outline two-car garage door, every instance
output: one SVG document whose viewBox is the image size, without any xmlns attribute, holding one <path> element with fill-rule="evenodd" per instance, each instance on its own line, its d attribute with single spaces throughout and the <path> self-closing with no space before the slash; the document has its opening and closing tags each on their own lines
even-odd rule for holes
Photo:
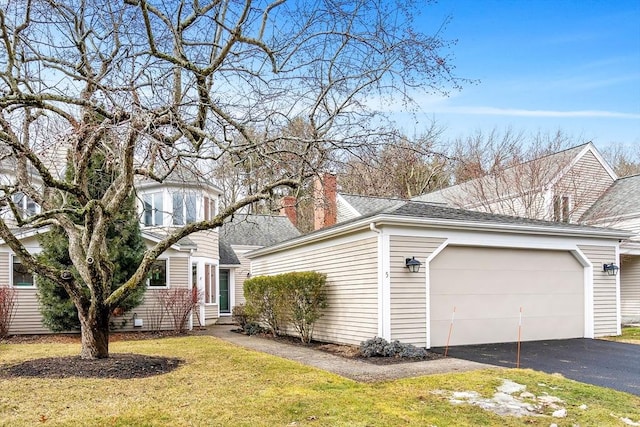
<svg viewBox="0 0 640 427">
<path fill-rule="evenodd" d="M 508 342 L 516 341 L 518 337 L 518 324 L 522 307 L 522 341 L 584 337 L 584 281 L 583 268 L 569 252 L 534 250 L 448 246 L 430 264 L 430 330 L 432 347 L 445 346 L 449 332 L 454 308 L 455 313 L 450 345 Z"/>
</svg>

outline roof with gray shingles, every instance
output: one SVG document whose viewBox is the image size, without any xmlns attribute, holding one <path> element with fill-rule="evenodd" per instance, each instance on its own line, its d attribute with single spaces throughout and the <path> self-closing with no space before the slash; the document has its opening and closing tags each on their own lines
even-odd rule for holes
<svg viewBox="0 0 640 427">
<path fill-rule="evenodd" d="M 394 198 L 388 198 L 367 196 L 339 193 L 341 197 L 362 216 L 365 216 L 378 211 L 396 206 L 406 202 L 405 200 Z"/>
<path fill-rule="evenodd" d="M 301 234 L 294 226 L 288 218 L 284 216 L 236 214 L 229 219 L 220 229 L 220 238 L 230 245 L 259 246 L 261 247 L 268 246 L 290 239 L 297 237 Z"/>
<path fill-rule="evenodd" d="M 617 217 L 627 217 L 636 214 L 640 217 L 640 174 L 617 179 L 613 184 L 585 213 L 580 221 L 596 221 L 599 219 Z"/>
<path fill-rule="evenodd" d="M 400 204 L 340 223 L 310 233 L 304 236 L 309 236 L 345 226 L 350 224 L 369 219 L 373 221 L 381 215 L 402 218 L 413 218 L 441 223 L 443 227 L 467 224 L 477 224 L 481 226 L 499 226 L 516 226 L 538 228 L 542 231 L 546 229 L 554 232 L 579 233 L 587 234 L 595 232 L 599 232 L 619 234 L 623 237 L 624 231 L 609 228 L 597 227 L 561 222 L 555 222 L 494 214 L 451 207 L 427 202 L 413 201 L 408 201 Z M 281 242 L 286 244 L 290 241 L 297 241 L 296 237 Z"/>
<path fill-rule="evenodd" d="M 398 207 L 385 211 L 377 212 L 394 216 L 403 217 L 412 217 L 424 219 L 443 220 L 454 222 L 462 222 L 484 224 L 532 226 L 541 227 L 552 227 L 556 229 L 564 230 L 568 231 L 607 230 L 607 229 L 576 224 L 560 222 L 555 222 L 503 215 L 482 212 L 448 207 L 425 202 L 410 201 Z"/>
<path fill-rule="evenodd" d="M 438 203 L 467 207 L 476 203 L 481 199 L 491 200 L 506 196 L 515 190 L 520 192 L 533 189 L 542 184 L 549 183 L 561 173 L 584 149 L 590 146 L 595 150 L 593 143 L 589 142 L 525 162 L 516 165 L 505 169 L 498 174 L 490 174 L 428 193 L 413 197 L 415 201 Z"/>
<path fill-rule="evenodd" d="M 231 247 L 231 245 L 223 239 L 221 237 L 219 240 L 219 260 L 221 265 L 239 265 L 241 264 L 236 254 Z"/>
</svg>

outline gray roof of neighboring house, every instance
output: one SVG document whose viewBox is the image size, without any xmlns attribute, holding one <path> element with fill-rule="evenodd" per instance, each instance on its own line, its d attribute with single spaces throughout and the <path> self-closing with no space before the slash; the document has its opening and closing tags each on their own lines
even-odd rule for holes
<svg viewBox="0 0 640 427">
<path fill-rule="evenodd" d="M 580 221 L 596 221 L 600 219 L 616 217 L 627 217 L 636 214 L 640 217 L 640 174 L 617 179 L 612 185 L 585 213 Z"/>
<path fill-rule="evenodd" d="M 365 216 L 375 212 L 395 206 L 407 201 L 405 200 L 394 198 L 388 198 L 367 196 L 339 193 L 341 197 L 362 216 Z"/>
<path fill-rule="evenodd" d="M 477 198 L 492 200 L 502 197 L 514 191 L 526 191 L 540 185 L 547 185 L 589 145 L 595 150 L 593 143 L 589 142 L 577 146 L 525 162 L 503 170 L 498 175 L 490 174 L 435 191 L 414 197 L 413 200 L 427 202 L 452 204 L 458 206 L 466 206 L 473 205 Z"/>
<path fill-rule="evenodd" d="M 231 245 L 223 239 L 221 237 L 219 240 L 219 260 L 221 265 L 239 265 L 241 264 L 236 254 L 231 247 Z"/>
<path fill-rule="evenodd" d="M 299 236 L 300 232 L 295 227 L 288 218 L 284 216 L 236 214 L 229 218 L 227 222 L 220 228 L 220 238 L 230 245 L 259 246 L 262 247 L 271 245 Z"/>
</svg>

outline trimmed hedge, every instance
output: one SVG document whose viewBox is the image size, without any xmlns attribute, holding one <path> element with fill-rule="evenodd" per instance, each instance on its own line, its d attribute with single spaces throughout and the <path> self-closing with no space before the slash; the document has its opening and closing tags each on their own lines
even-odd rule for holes
<svg viewBox="0 0 640 427">
<path fill-rule="evenodd" d="M 290 324 L 295 328 L 303 342 L 308 343 L 312 340 L 314 323 L 322 316 L 322 310 L 328 306 L 325 292 L 326 274 L 308 271 L 287 273 L 271 276 L 256 276 L 244 282 L 244 290 L 246 301 L 246 311 L 268 327 L 270 332 L 275 336 L 279 335 L 282 329 Z"/>
</svg>

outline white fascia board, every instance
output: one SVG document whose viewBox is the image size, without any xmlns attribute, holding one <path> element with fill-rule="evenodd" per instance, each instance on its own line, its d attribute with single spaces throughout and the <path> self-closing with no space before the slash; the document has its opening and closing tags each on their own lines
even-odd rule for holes
<svg viewBox="0 0 640 427">
<path fill-rule="evenodd" d="M 143 238 L 144 239 L 148 240 L 154 243 L 158 243 L 164 239 L 160 237 L 150 233 L 143 230 L 141 230 L 141 234 Z M 186 246 L 182 247 L 178 244 L 176 243 L 172 245 L 171 244 L 170 248 L 179 252 L 183 252 L 190 251 L 198 248 L 195 246 Z"/>
<path fill-rule="evenodd" d="M 208 193 L 218 196 L 222 194 L 222 190 L 213 184 L 202 182 L 194 182 L 174 180 L 169 179 L 162 182 L 160 182 L 149 180 L 134 182 L 134 186 L 137 192 L 142 194 L 154 190 L 168 190 L 169 188 L 192 189 L 196 189 L 201 190 L 206 189 Z"/>
<path fill-rule="evenodd" d="M 576 249 L 578 245 L 618 246 L 618 239 L 585 238 L 571 237 L 556 235 L 545 235 L 506 233 L 499 233 L 477 230 L 431 229 L 427 228 L 419 229 L 402 226 L 383 227 L 389 234 L 401 236 L 429 237 L 446 239 L 446 245 L 491 247 L 571 251 Z"/>
<path fill-rule="evenodd" d="M 12 230 L 12 233 L 16 239 L 21 240 L 31 237 L 36 236 L 40 234 L 48 232 L 51 226 L 46 226 L 41 228 L 28 228 Z M 0 239 L 0 244 L 6 244 L 6 242 L 2 239 Z"/>
<path fill-rule="evenodd" d="M 545 226 L 498 223 L 485 223 L 461 221 L 455 221 L 443 219 L 428 219 L 408 217 L 403 217 L 384 216 L 375 218 L 375 222 L 379 225 L 411 225 L 424 227 L 448 229 L 461 229 L 481 231 L 488 231 L 504 233 L 511 233 L 575 237 L 584 237 L 612 239 L 627 239 L 635 234 L 621 230 L 605 229 L 570 229 L 551 225 Z"/>
</svg>

